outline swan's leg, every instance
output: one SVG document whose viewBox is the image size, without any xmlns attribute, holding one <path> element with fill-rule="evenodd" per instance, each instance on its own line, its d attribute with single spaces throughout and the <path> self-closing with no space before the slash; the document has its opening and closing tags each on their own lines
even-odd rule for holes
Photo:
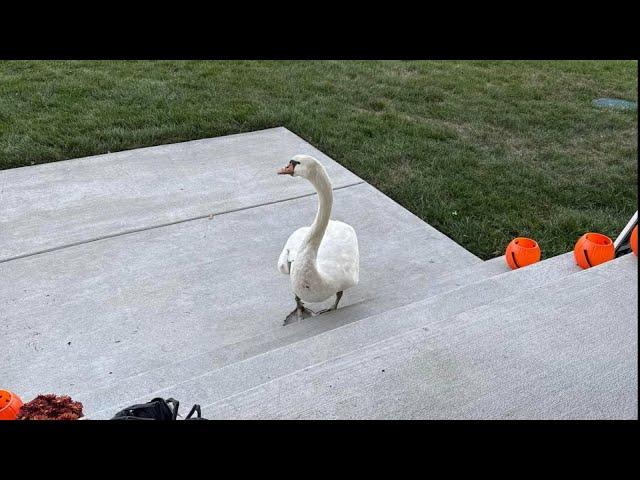
<svg viewBox="0 0 640 480">
<path fill-rule="evenodd" d="M 315 313 L 306 308 L 303 304 L 301 300 L 298 296 L 295 296 L 296 303 L 296 307 L 286 318 L 283 325 L 287 325 L 295 321 L 300 321 L 305 318 L 311 317 Z"/>
<path fill-rule="evenodd" d="M 338 291 L 336 295 L 336 299 L 335 303 L 333 307 L 333 310 L 336 310 L 339 302 L 340 302 L 341 299 L 343 294 L 343 291 Z"/>
<path fill-rule="evenodd" d="M 316 313 L 316 315 L 317 315 L 331 311 L 336 310 L 339 303 L 343 294 L 343 291 L 341 291 L 336 293 L 336 300 L 333 306 L 327 309 L 322 310 Z"/>
</svg>

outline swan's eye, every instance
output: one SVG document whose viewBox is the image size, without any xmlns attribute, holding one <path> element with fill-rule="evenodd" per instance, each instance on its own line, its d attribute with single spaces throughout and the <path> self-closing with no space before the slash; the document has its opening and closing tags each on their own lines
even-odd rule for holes
<svg viewBox="0 0 640 480">
<path fill-rule="evenodd" d="M 299 161 L 291 160 L 290 159 L 290 164 L 292 164 L 295 168 L 295 166 L 300 164 L 300 162 Z"/>
</svg>

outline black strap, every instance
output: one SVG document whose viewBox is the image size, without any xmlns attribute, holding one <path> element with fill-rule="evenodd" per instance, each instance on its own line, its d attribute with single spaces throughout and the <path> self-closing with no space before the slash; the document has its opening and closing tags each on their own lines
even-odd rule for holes
<svg viewBox="0 0 640 480">
<path fill-rule="evenodd" d="M 172 416 L 171 420 L 176 420 L 178 415 L 179 405 L 179 401 L 176 400 L 172 398 L 169 398 L 165 400 L 166 405 L 167 404 L 171 403 L 173 406 L 172 412 Z M 163 401 L 163 399 L 159 398 L 157 400 Z"/>
<path fill-rule="evenodd" d="M 185 420 L 190 420 L 195 411 L 196 413 L 197 411 L 197 417 L 193 420 L 202 419 L 200 405 L 196 404 L 194 404 L 194 405 L 187 416 L 186 416 Z"/>
</svg>

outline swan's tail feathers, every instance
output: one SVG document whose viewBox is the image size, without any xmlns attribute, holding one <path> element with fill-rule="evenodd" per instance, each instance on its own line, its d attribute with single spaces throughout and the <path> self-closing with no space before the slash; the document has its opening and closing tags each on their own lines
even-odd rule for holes
<svg viewBox="0 0 640 480">
<path fill-rule="evenodd" d="M 281 253 L 278 262 L 278 269 L 281 273 L 289 275 L 290 273 L 289 250 L 285 248 Z"/>
</svg>

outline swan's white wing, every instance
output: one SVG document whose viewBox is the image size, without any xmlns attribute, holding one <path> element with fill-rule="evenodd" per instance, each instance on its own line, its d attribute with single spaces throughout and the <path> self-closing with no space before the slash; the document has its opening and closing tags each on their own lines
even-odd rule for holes
<svg viewBox="0 0 640 480">
<path fill-rule="evenodd" d="M 295 259 L 300 246 L 310 228 L 311 227 L 302 227 L 293 232 L 287 241 L 282 251 L 278 260 L 278 270 L 284 274 L 290 274 L 290 265 Z"/>
<path fill-rule="evenodd" d="M 351 287 L 357 284 L 359 280 L 359 254 L 357 237 L 355 231 L 350 225 L 337 221 L 331 221 L 328 226 L 320 246 L 317 259 L 319 269 L 323 274 L 333 285 L 337 291 L 341 291 Z"/>
</svg>

